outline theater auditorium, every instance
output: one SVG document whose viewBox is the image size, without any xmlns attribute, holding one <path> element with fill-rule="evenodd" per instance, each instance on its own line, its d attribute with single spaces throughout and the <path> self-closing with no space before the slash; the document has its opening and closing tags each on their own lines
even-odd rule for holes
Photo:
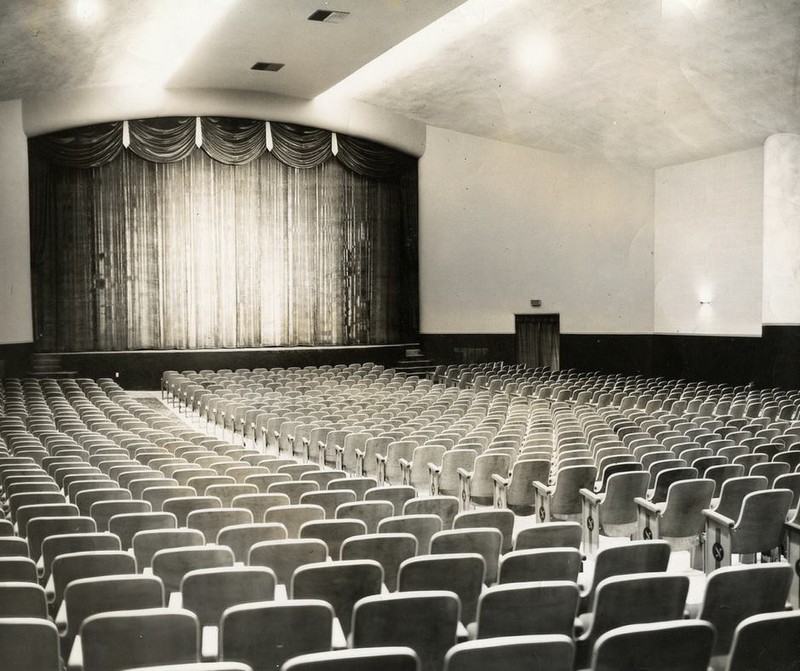
<svg viewBox="0 0 800 671">
<path fill-rule="evenodd" d="M 0 5 L 0 661 L 8 671 L 789 671 L 800 665 L 800 2 L 788 0 L 5 0 Z"/>
</svg>

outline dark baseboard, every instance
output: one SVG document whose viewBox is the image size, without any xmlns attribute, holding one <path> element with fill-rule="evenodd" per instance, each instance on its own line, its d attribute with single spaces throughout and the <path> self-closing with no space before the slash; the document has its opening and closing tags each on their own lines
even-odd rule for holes
<svg viewBox="0 0 800 671">
<path fill-rule="evenodd" d="M 652 375 L 657 376 L 715 383 L 726 383 L 738 385 L 754 382 L 760 377 L 761 353 L 762 338 L 756 337 L 684 335 L 658 334 L 653 336 L 653 358 Z"/>
<path fill-rule="evenodd" d="M 759 365 L 759 373 L 755 380 L 758 387 L 781 387 L 789 389 L 800 389 L 800 325 L 764 325 L 762 329 L 761 346 L 761 359 Z"/>
<path fill-rule="evenodd" d="M 256 349 L 133 351 L 109 352 L 69 352 L 60 354 L 63 368 L 78 371 L 79 376 L 92 378 L 107 377 L 116 379 L 123 388 L 133 390 L 158 389 L 162 372 L 166 370 L 210 370 L 263 367 L 316 366 L 327 364 L 372 362 L 390 367 L 403 358 L 407 347 L 417 347 L 417 343 L 374 346 L 325 347 L 281 347 Z"/>
<path fill-rule="evenodd" d="M 0 378 L 7 377 L 23 377 L 29 374 L 31 366 L 31 358 L 34 346 L 33 343 L 15 343 L 11 344 L 0 344 Z"/>
<path fill-rule="evenodd" d="M 570 368 L 582 371 L 593 372 L 650 375 L 652 364 L 653 336 L 648 334 L 568 334 L 562 333 L 560 337 L 560 360 L 562 368 Z"/>
<path fill-rule="evenodd" d="M 513 364 L 516 360 L 515 334 L 451 334 L 420 334 L 420 346 L 426 357 L 439 364 L 484 363 L 484 362 L 501 361 Z"/>
<path fill-rule="evenodd" d="M 800 389 L 800 325 L 764 326 L 762 337 L 649 334 L 560 334 L 560 353 L 561 367 L 590 372 L 596 371 L 732 384 L 754 383 L 759 388 L 778 387 Z M 516 362 L 515 334 L 420 334 L 420 341 L 425 355 L 438 364 L 478 363 L 489 361 Z"/>
</svg>

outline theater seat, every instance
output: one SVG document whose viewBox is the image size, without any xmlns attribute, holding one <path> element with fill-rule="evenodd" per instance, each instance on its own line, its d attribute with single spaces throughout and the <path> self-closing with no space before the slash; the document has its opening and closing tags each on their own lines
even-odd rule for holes
<svg viewBox="0 0 800 671">
<path fill-rule="evenodd" d="M 478 640 L 460 643 L 450 648 L 445 656 L 444 671 L 573 671 L 574 645 L 571 636 L 559 635 L 527 635 Z"/>
<path fill-rule="evenodd" d="M 650 671 L 707 671 L 715 635 L 713 626 L 707 622 L 680 620 L 676 621 L 629 625 L 614 629 L 602 635 L 595 645 L 591 667 L 591 671 L 613 671 L 646 669 Z"/>
<path fill-rule="evenodd" d="M 37 618 L 0 618 L 0 650 L 2 650 L 2 662 L 4 668 L 28 671 L 60 671 L 61 665 L 59 650 L 59 638 L 55 624 L 45 619 Z"/>
<path fill-rule="evenodd" d="M 199 662 L 200 632 L 198 619 L 192 612 L 180 609 L 155 608 L 147 609 L 109 612 L 92 615 L 84 621 L 80 631 L 80 646 L 74 644 L 67 670 L 72 671 L 80 668 L 84 671 L 113 671 L 130 667 L 135 668 L 155 664 Z"/>
<path fill-rule="evenodd" d="M 302 655 L 289 659 L 282 667 L 282 671 L 373 671 L 377 669 L 384 671 L 420 671 L 420 660 L 416 654 L 411 648 L 400 646 L 381 647 L 343 650 Z"/>
</svg>

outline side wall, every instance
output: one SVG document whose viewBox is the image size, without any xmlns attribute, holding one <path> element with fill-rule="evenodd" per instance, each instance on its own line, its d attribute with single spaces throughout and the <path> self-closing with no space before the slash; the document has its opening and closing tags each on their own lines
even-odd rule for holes
<svg viewBox="0 0 800 671">
<path fill-rule="evenodd" d="M 622 370 L 643 372 L 649 368 L 649 336 L 653 322 L 653 186 L 651 170 L 627 170 L 581 158 L 539 151 L 429 126 L 425 153 L 420 162 L 420 246 L 421 340 L 428 356 L 457 362 L 460 350 L 477 347 L 489 359 L 514 360 L 514 313 L 531 313 L 530 299 L 542 300 L 541 312 L 561 314 L 562 365 Z"/>
<path fill-rule="evenodd" d="M 3 167 L 0 171 L 0 377 L 24 374 L 31 348 L 32 329 L 30 265 L 29 261 L 28 184 L 27 143 L 22 124 L 22 106 L 20 101 L 0 102 L 0 155 L 3 161 Z"/>
<path fill-rule="evenodd" d="M 760 147 L 704 160 L 657 169 L 655 173 L 655 266 L 653 372 L 658 375 L 743 383 L 755 379 L 759 372 L 762 305 L 762 268 L 764 193 L 764 150 Z"/>
</svg>

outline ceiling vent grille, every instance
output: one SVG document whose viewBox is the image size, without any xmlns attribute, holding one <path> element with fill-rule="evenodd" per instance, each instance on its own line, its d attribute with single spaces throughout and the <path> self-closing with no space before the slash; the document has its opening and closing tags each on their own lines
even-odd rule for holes
<svg viewBox="0 0 800 671">
<path fill-rule="evenodd" d="M 312 13 L 308 18 L 308 20 L 313 21 L 329 23 L 339 23 L 349 16 L 349 12 L 329 10 L 324 10 L 320 9 Z"/>
<path fill-rule="evenodd" d="M 284 63 L 266 62 L 258 62 L 251 66 L 251 70 L 260 71 L 276 72 L 283 68 L 285 64 Z"/>
</svg>

